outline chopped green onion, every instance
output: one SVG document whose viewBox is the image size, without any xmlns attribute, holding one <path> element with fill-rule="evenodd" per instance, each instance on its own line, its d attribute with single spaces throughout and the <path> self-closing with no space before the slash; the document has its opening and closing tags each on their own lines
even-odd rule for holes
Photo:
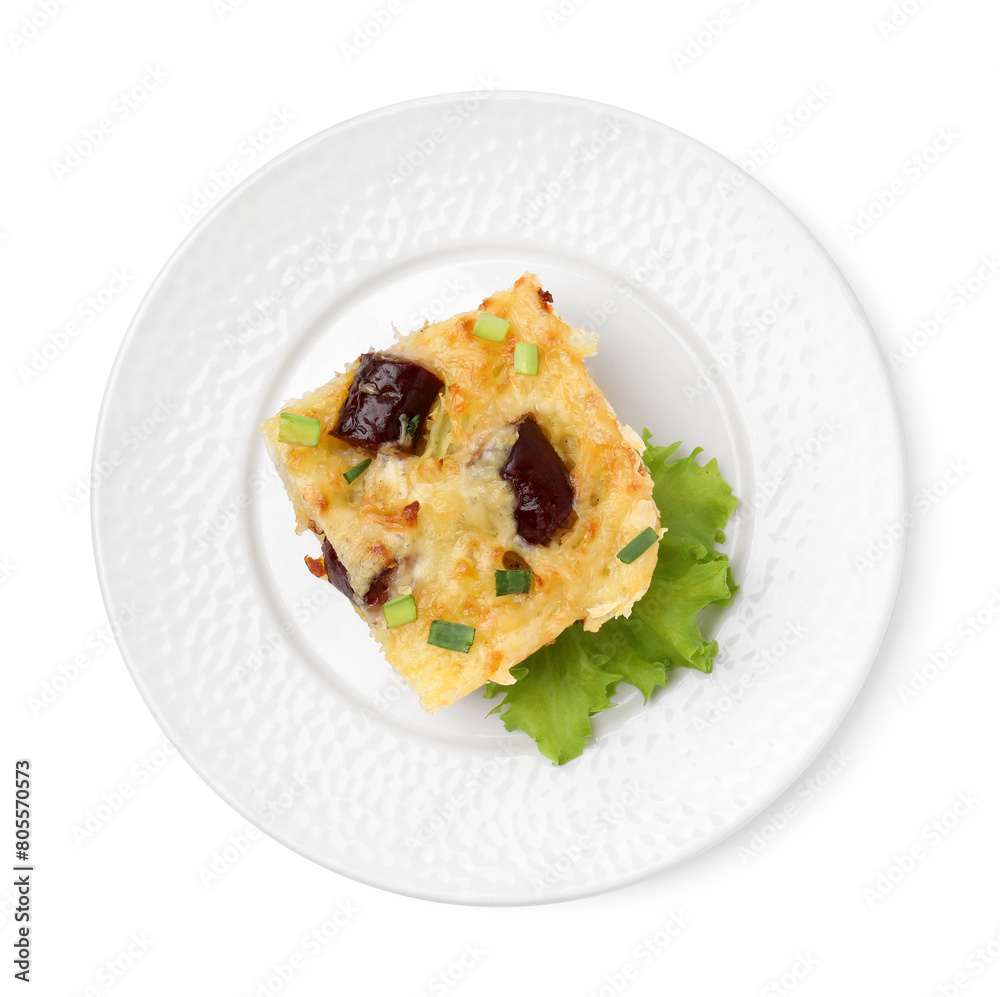
<svg viewBox="0 0 1000 997">
<path fill-rule="evenodd" d="M 433 620 L 429 630 L 428 643 L 445 649 L 468 653 L 473 643 L 475 632 L 475 628 L 462 624 L 437 620 Z"/>
<path fill-rule="evenodd" d="M 383 612 L 386 624 L 389 629 L 415 621 L 417 617 L 417 608 L 413 595 L 404 595 L 386 602 L 383 606 Z"/>
<path fill-rule="evenodd" d="M 525 342 L 516 342 L 514 353 L 514 369 L 516 374 L 531 375 L 537 375 L 539 371 L 539 351 L 537 345 Z"/>
<path fill-rule="evenodd" d="M 531 588 L 532 572 L 528 570 L 495 570 L 495 587 L 496 597 L 515 594 L 529 593 Z"/>
<path fill-rule="evenodd" d="M 623 562 L 629 564 L 633 562 L 658 541 L 658 534 L 652 527 L 648 527 L 627 544 L 616 556 Z"/>
<path fill-rule="evenodd" d="M 509 321 L 485 312 L 479 315 L 472 332 L 477 337 L 498 343 L 503 342 L 510 325 Z"/>
<path fill-rule="evenodd" d="M 318 445 L 321 432 L 321 424 L 319 420 L 289 412 L 281 412 L 279 422 L 279 431 L 278 438 L 280 442 L 301 446 L 314 447 Z"/>
<path fill-rule="evenodd" d="M 415 437 L 420 423 L 420 415 L 418 414 L 412 417 L 407 424 L 406 429 L 406 436 L 411 437 Z"/>
<path fill-rule="evenodd" d="M 342 474 L 347 483 L 351 483 L 365 471 L 372 462 L 372 458 L 368 458 L 351 467 L 348 471 Z"/>
</svg>

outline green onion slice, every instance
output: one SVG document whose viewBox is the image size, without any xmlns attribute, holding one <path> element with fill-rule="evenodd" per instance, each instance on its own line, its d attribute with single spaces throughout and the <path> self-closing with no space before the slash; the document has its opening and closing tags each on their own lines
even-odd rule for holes
<svg viewBox="0 0 1000 997">
<path fill-rule="evenodd" d="M 420 423 L 420 415 L 418 414 L 412 417 L 407 424 L 405 432 L 407 437 L 415 437 Z"/>
<path fill-rule="evenodd" d="M 431 624 L 427 643 L 447 649 L 467 653 L 473 644 L 475 633 L 475 628 L 463 624 L 438 620 L 434 620 Z"/>
<path fill-rule="evenodd" d="M 417 608 L 413 595 L 404 595 L 386 602 L 383 606 L 383 612 L 386 624 L 389 629 L 415 621 L 417 617 Z"/>
<path fill-rule="evenodd" d="M 495 570 L 495 587 L 496 597 L 514 594 L 530 593 L 532 572 L 528 570 Z"/>
<path fill-rule="evenodd" d="M 372 458 L 368 458 L 351 467 L 347 472 L 342 473 L 348 484 L 352 482 L 363 473 L 372 462 Z"/>
<path fill-rule="evenodd" d="M 537 375 L 539 371 L 539 351 L 537 345 L 525 342 L 516 342 L 514 353 L 514 369 L 516 374 L 529 375 Z"/>
<path fill-rule="evenodd" d="M 314 447 L 318 445 L 321 433 L 321 423 L 317 419 L 299 415 L 289 412 L 281 412 L 279 422 L 279 431 L 278 438 L 280 442 L 301 446 Z"/>
<path fill-rule="evenodd" d="M 622 562 L 629 564 L 633 562 L 658 541 L 658 534 L 652 527 L 648 527 L 639 534 L 618 552 L 617 556 Z"/>
<path fill-rule="evenodd" d="M 510 325 L 509 321 L 485 312 L 479 314 L 472 332 L 477 337 L 497 343 L 503 342 Z"/>
</svg>

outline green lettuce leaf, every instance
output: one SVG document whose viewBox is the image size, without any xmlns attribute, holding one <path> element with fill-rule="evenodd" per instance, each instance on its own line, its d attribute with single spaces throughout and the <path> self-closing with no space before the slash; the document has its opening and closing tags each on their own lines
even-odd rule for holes
<svg viewBox="0 0 1000 997">
<path fill-rule="evenodd" d="M 723 528 L 738 503 L 714 459 L 703 465 L 696 461 L 700 447 L 685 457 L 675 457 L 679 442 L 669 447 L 648 446 L 649 432 L 643 431 L 647 447 L 642 456 L 653 478 L 653 495 L 667 532 L 659 543 L 657 563 L 649 589 L 633 608 L 630 616 L 611 619 L 596 633 L 584 632 L 580 626 L 568 627 L 553 644 L 543 647 L 511 671 L 518 681 L 506 687 L 489 682 L 485 695 L 488 699 L 503 693 L 504 700 L 490 712 L 499 714 L 507 730 L 521 729 L 535 740 L 541 752 L 558 765 L 579 756 L 592 732 L 590 717 L 613 706 L 611 699 L 620 681 L 635 686 L 647 702 L 656 687 L 665 685 L 669 668 L 686 667 L 710 673 L 719 645 L 706 639 L 698 624 L 697 615 L 708 606 L 729 606 L 736 591 L 727 556 L 716 548 L 726 540 Z"/>
<path fill-rule="evenodd" d="M 501 719 L 508 732 L 520 728 L 537 742 L 540 751 L 556 764 L 562 764 L 576 756 L 591 733 L 590 715 L 612 706 L 609 693 L 623 675 L 609 663 L 608 656 L 595 649 L 580 625 L 573 625 L 564 630 L 552 644 L 544 646 L 510 672 L 518 679 L 512 687 L 489 683 L 485 694 L 488 699 L 502 691 L 506 693 L 504 701 L 489 712 L 498 713 L 503 709 Z"/>
</svg>

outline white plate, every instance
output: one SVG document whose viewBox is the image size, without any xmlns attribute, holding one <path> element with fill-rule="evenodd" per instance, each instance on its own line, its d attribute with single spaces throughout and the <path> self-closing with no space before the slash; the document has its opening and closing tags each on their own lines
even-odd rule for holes
<svg viewBox="0 0 1000 997">
<path fill-rule="evenodd" d="M 679 862 L 744 824 L 793 781 L 836 729 L 873 663 L 896 592 L 903 545 L 886 540 L 904 513 L 905 476 L 900 428 L 885 366 L 865 316 L 835 265 L 786 208 L 721 156 L 661 124 L 612 108 L 565 97 L 486 92 L 436 97 L 376 111 L 320 133 L 273 162 L 236 190 L 187 238 L 146 295 L 118 357 L 102 412 L 95 454 L 94 533 L 103 592 L 112 618 L 135 615 L 119 640 L 135 681 L 164 730 L 211 787 L 274 837 L 335 871 L 398 892 L 439 900 L 503 904 L 578 897 L 623 885 Z M 575 762 L 554 768 L 524 735 L 506 733 L 478 692 L 433 718 L 423 714 L 345 601 L 302 566 L 316 539 L 293 534 L 293 512 L 254 428 L 286 399 L 315 388 L 363 351 L 430 319 L 469 309 L 528 269 L 538 273 L 567 322 L 600 327 L 603 344 L 590 368 L 622 420 L 714 455 L 744 503 L 730 526 L 728 547 L 741 592 L 731 609 L 709 622 L 722 648 L 713 675 L 681 670 L 645 709 L 634 691 L 595 721 L 599 739 Z"/>
</svg>

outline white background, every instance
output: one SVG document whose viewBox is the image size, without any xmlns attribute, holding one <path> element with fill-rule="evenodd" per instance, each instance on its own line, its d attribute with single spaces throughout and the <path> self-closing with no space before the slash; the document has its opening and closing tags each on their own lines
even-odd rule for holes
<svg viewBox="0 0 1000 997">
<path fill-rule="evenodd" d="M 4 105 L 0 237 L 4 315 L 0 370 L 6 470 L 0 496 L 0 610 L 5 638 L 0 716 L 5 764 L 30 756 L 34 774 L 34 993 L 48 994 L 618 994 L 991 994 L 1000 991 L 998 742 L 1000 574 L 995 561 L 997 255 L 1000 251 L 997 111 L 1000 10 L 993 0 L 892 1 L 738 0 L 667 5 L 641 0 L 510 0 L 502 6 L 446 0 L 399 0 L 362 50 L 351 39 L 386 1 L 179 0 L 160 4 L 5 0 L 0 17 L 0 96 Z M 666 121 L 752 168 L 820 237 L 856 289 L 892 362 L 908 439 L 912 524 L 898 607 L 871 678 L 842 728 L 801 783 L 740 832 L 686 865 L 627 889 L 579 902 L 491 910 L 420 902 L 365 887 L 317 867 L 249 827 L 165 746 L 110 637 L 93 567 L 86 485 L 95 424 L 108 371 L 133 311 L 164 261 L 204 211 L 190 208 L 199 193 L 214 204 L 212 173 L 235 158 L 240 178 L 312 133 L 365 110 L 426 94 L 473 89 L 484 75 L 504 88 L 570 93 L 611 103 Z M 4 875 L 0 895 L 4 990 L 12 972 L 12 888 Z M 79 162 L 69 152 L 104 117 L 112 127 Z M 59 348 L 37 375 L 23 369 L 48 342 Z M 916 695 L 900 693 L 923 665 L 933 676 Z M 108 799 L 121 805 L 90 834 L 87 815 L 108 814 Z M 684 928 L 663 945 L 671 918 Z M 86 302 L 107 287 L 100 312 Z"/>
</svg>

